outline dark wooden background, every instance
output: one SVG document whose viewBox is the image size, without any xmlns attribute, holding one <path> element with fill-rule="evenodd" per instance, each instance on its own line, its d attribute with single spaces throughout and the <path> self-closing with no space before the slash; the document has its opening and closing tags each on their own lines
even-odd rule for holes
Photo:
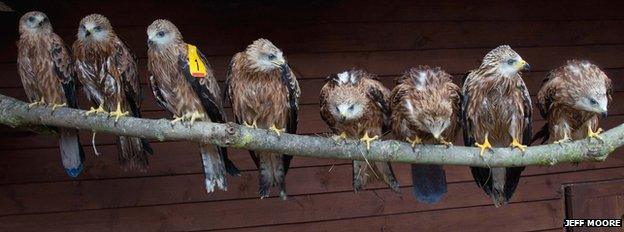
<svg viewBox="0 0 624 232">
<path fill-rule="evenodd" d="M 257 174 L 252 162 L 245 151 L 232 150 L 232 158 L 242 171 L 242 176 L 229 179 L 229 191 L 207 195 L 204 190 L 200 158 L 195 144 L 184 142 L 152 142 L 155 151 L 148 172 L 124 172 L 118 167 L 112 135 L 98 135 L 96 145 L 103 155 L 93 155 L 89 131 L 81 136 L 87 155 L 84 172 L 76 179 L 70 179 L 61 168 L 57 139 L 1 126 L 0 141 L 0 231 L 155 231 L 221 230 L 242 231 L 352 231 L 460 230 L 560 231 L 565 213 L 562 184 L 624 178 L 624 162 L 621 150 L 617 150 L 606 162 L 546 167 L 528 167 L 511 204 L 496 209 L 473 181 L 467 167 L 447 167 L 449 192 L 439 204 L 429 205 L 417 203 L 411 194 L 409 165 L 395 164 L 396 174 L 402 186 L 402 195 L 395 194 L 380 184 L 371 184 L 367 190 L 354 195 L 351 185 L 351 167 L 349 161 L 305 158 L 295 158 L 287 178 L 289 200 L 283 201 L 277 197 L 261 200 L 257 199 Z M 226 2 L 206 1 L 86 1 L 71 0 L 67 1 L 9 1 L 8 4 L 21 12 L 0 14 L 0 93 L 25 100 L 16 69 L 17 18 L 25 11 L 37 9 L 47 13 L 56 31 L 69 44 L 74 41 L 79 20 L 87 14 L 96 12 L 108 16 L 118 34 L 125 39 L 138 56 L 145 98 L 142 109 L 145 117 L 158 118 L 167 116 L 156 104 L 146 83 L 146 26 L 156 18 L 168 18 L 178 25 L 187 42 L 196 44 L 207 56 L 221 82 L 231 56 L 259 37 L 268 38 L 284 51 L 298 76 L 302 91 L 299 133 L 312 135 L 329 132 L 318 114 L 318 93 L 325 77 L 330 74 L 353 67 L 361 67 L 379 75 L 387 87 L 392 87 L 395 78 L 409 67 L 421 64 L 440 66 L 453 75 L 459 85 L 462 73 L 477 66 L 487 51 L 501 44 L 509 44 L 530 63 L 533 70 L 524 76 L 532 94 L 536 93 L 546 72 L 573 58 L 589 59 L 602 66 L 614 81 L 615 91 L 608 118 L 602 121 L 603 128 L 610 128 L 624 121 L 624 80 L 624 2 L 618 1 L 537 0 L 501 2 L 497 1 L 464 2 L 447 0 L 414 2 L 374 1 L 272 1 L 265 3 L 238 0 Z M 540 128 L 544 121 L 536 112 L 534 129 Z M 81 96 L 81 106 L 86 107 L 85 98 Z"/>
</svg>

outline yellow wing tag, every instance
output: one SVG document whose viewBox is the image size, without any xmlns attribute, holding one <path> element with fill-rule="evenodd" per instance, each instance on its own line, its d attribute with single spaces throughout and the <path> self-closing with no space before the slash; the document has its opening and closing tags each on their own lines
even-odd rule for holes
<svg viewBox="0 0 624 232">
<path fill-rule="evenodd" d="M 200 58 L 198 54 L 196 46 L 188 44 L 188 59 L 189 69 L 191 76 L 199 78 L 203 78 L 207 76 L 206 67 L 205 65 Z"/>
</svg>

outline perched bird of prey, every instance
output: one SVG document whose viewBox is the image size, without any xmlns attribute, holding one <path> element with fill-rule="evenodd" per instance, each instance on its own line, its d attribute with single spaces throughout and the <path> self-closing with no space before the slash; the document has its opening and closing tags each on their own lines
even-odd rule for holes
<svg viewBox="0 0 624 232">
<path fill-rule="evenodd" d="M 96 109 L 92 108 L 86 115 L 101 113 L 114 117 L 116 122 L 119 118 L 129 114 L 135 117 L 140 117 L 140 107 L 141 95 L 136 59 L 125 44 L 115 33 L 108 19 L 98 14 L 92 14 L 83 18 L 80 22 L 76 40 L 73 45 L 73 50 L 77 74 L 86 94 L 91 101 L 100 106 Z M 124 169 L 139 169 L 144 170 L 148 165 L 147 153 L 153 153 L 146 141 L 135 137 L 119 136 L 117 143 L 120 163 Z"/>
<path fill-rule="evenodd" d="M 370 143 L 377 139 L 390 130 L 390 107 L 389 102 L 390 92 L 374 75 L 361 70 L 353 69 L 328 77 L 320 93 L 320 110 L 321 116 L 335 134 L 339 134 L 343 138 L 358 138 L 370 148 Z M 369 176 L 375 176 L 381 179 L 396 192 L 400 192 L 399 186 L 389 162 L 378 162 L 370 163 L 366 161 L 353 161 L 353 187 L 356 192 L 362 189 L 368 181 Z"/>
<path fill-rule="evenodd" d="M 567 64 L 552 71 L 546 76 L 541 89 L 538 94 L 538 105 L 542 117 L 546 119 L 547 123 L 533 140 L 543 138 L 543 142 L 550 142 L 559 143 L 568 141 L 572 139 L 580 139 L 585 137 L 601 139 L 598 135 L 602 130 L 598 127 L 599 121 L 599 116 L 606 117 L 608 102 L 610 101 L 612 92 L 611 81 L 603 71 L 596 65 L 586 61 L 570 60 Z"/>
<path fill-rule="evenodd" d="M 516 52 L 506 45 L 502 45 L 492 50 L 484 57 L 481 66 L 469 72 L 465 78 L 462 90 L 462 97 L 461 118 L 463 126 L 465 145 L 470 146 L 475 145 L 481 148 L 480 155 L 484 156 L 485 150 L 495 147 L 503 147 L 510 146 L 524 151 L 531 138 L 531 121 L 532 107 L 529 93 L 524 82 L 521 77 L 521 70 L 529 70 L 529 64 L 522 59 Z M 496 206 L 507 203 L 512 196 L 515 190 L 524 167 L 500 168 L 485 168 L 471 167 L 472 173 L 476 182 L 491 198 Z"/>
<path fill-rule="evenodd" d="M 18 51 L 17 64 L 25 92 L 31 102 L 30 106 L 39 105 L 51 105 L 53 109 L 63 106 L 77 108 L 75 85 L 75 72 L 70 52 L 60 37 L 54 33 L 48 17 L 42 12 L 33 11 L 23 15 L 19 22 L 20 39 L 17 43 Z M 66 128 L 59 128 L 60 136 L 60 146 L 62 162 L 67 174 L 72 177 L 77 177 L 83 168 L 84 153 L 79 142 L 78 130 Z"/>
<path fill-rule="evenodd" d="M 219 88 L 212 69 L 205 57 L 195 46 L 185 43 L 179 30 L 174 24 L 167 20 L 155 20 L 147 29 L 148 43 L 148 70 L 151 75 L 149 79 L 154 96 L 160 105 L 174 115 L 174 123 L 178 121 L 187 121 L 192 124 L 196 120 L 224 123 L 227 121 Z M 206 189 L 208 193 L 212 192 L 216 186 L 223 190 L 227 190 L 227 184 L 225 174 L 227 172 L 233 175 L 238 175 L 239 171 L 229 159 L 225 148 L 207 144 L 200 144 L 200 150 L 204 169 Z"/>
<path fill-rule="evenodd" d="M 396 138 L 405 139 L 414 146 L 419 143 L 430 144 L 440 144 L 453 145 L 445 139 L 453 141 L 459 128 L 460 88 L 453 83 L 450 75 L 438 67 L 419 66 L 408 70 L 398 80 L 397 85 L 393 90 L 391 98 L 392 124 L 392 129 Z M 434 165 L 412 164 L 412 170 L 413 192 L 418 200 L 425 203 L 437 203 L 447 191 L 445 171 L 441 165 Z"/>
<path fill-rule="evenodd" d="M 235 54 L 231 61 L 228 69 L 225 93 L 231 103 L 237 123 L 257 128 L 268 128 L 279 135 L 284 131 L 294 134 L 297 128 L 298 119 L 298 104 L 300 93 L 299 85 L 284 56 L 282 51 L 266 39 L 258 39 L 248 46 L 245 51 Z M 260 152 L 249 151 L 259 170 L 260 185 L 259 194 L 261 198 L 268 197 L 270 187 L 275 185 L 279 188 L 281 198 L 286 199 L 285 178 L 292 156 L 266 152 Z"/>
</svg>

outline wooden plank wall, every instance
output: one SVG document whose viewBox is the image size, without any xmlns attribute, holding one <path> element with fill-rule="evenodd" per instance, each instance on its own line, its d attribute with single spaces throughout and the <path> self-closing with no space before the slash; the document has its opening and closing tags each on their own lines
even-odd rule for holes
<svg viewBox="0 0 624 232">
<path fill-rule="evenodd" d="M 231 151 L 233 160 L 242 170 L 242 176 L 229 178 L 229 191 L 207 195 L 204 190 L 198 150 L 194 144 L 183 142 L 152 142 L 156 153 L 151 158 L 148 172 L 124 172 L 118 167 L 112 135 L 97 135 L 96 145 L 103 155 L 95 156 L 92 151 L 90 133 L 84 132 L 81 138 L 87 154 L 84 172 L 76 179 L 69 179 L 61 168 L 56 139 L 1 126 L 0 143 L 0 231 L 154 231 L 222 230 L 235 231 L 348 231 L 462 230 L 557 231 L 561 227 L 564 214 L 561 183 L 624 178 L 623 152 L 619 149 L 606 162 L 527 168 L 512 202 L 497 209 L 474 183 L 467 167 L 447 167 L 449 193 L 439 204 L 429 205 L 417 203 L 410 193 L 409 165 L 395 164 L 397 176 L 402 186 L 402 195 L 394 194 L 380 184 L 371 184 L 367 190 L 354 194 L 351 187 L 351 167 L 348 161 L 304 158 L 295 158 L 287 178 L 288 200 L 284 202 L 275 196 L 262 200 L 257 199 L 257 174 L 252 162 L 245 151 Z M 615 84 L 614 103 L 602 125 L 607 129 L 624 121 L 624 106 L 618 103 L 624 96 L 624 11 L 624 3 L 620 1 L 595 2 L 571 0 L 498 2 L 494 1 L 469 2 L 448 0 L 415 2 L 399 1 L 274 1 L 264 4 L 251 1 L 208 2 L 180 0 L 176 1 L 14 1 L 13 8 L 24 10 L 38 9 L 47 12 L 57 32 L 69 43 L 73 42 L 78 22 L 86 14 L 97 12 L 108 16 L 117 31 L 138 55 L 145 96 L 143 111 L 147 118 L 159 118 L 168 116 L 157 106 L 146 84 L 146 26 L 156 18 L 168 18 L 177 24 L 188 42 L 198 45 L 215 68 L 221 82 L 230 56 L 258 37 L 268 38 L 283 50 L 297 74 L 302 88 L 300 134 L 321 134 L 329 132 L 318 114 L 318 93 L 326 75 L 353 67 L 361 67 L 378 74 L 387 87 L 392 87 L 394 79 L 410 66 L 421 64 L 440 66 L 453 75 L 459 85 L 462 73 L 477 66 L 485 53 L 500 44 L 511 44 L 534 69 L 524 77 L 534 95 L 546 72 L 572 58 L 590 59 L 605 69 Z M 0 93 L 24 99 L 15 64 L 18 13 L 0 13 Z M 534 129 L 542 126 L 544 120 L 536 113 Z M 80 104 L 87 108 L 83 96 Z"/>
</svg>

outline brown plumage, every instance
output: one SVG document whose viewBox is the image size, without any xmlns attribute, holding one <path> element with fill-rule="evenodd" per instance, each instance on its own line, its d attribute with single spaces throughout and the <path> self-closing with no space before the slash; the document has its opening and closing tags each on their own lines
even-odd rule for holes
<svg viewBox="0 0 624 232">
<path fill-rule="evenodd" d="M 459 87 L 453 83 L 450 75 L 439 68 L 431 68 L 426 66 L 408 69 L 398 80 L 397 85 L 393 90 L 391 99 L 392 123 L 392 129 L 396 138 L 406 140 L 414 145 L 418 143 L 431 144 L 444 144 L 451 145 L 447 140 L 453 141 L 459 128 L 459 110 L 460 96 Z M 427 203 L 434 203 L 439 201 L 446 191 L 446 180 L 443 168 L 439 165 L 426 165 L 412 164 L 413 191 L 419 201 Z"/>
<path fill-rule="evenodd" d="M 26 93 L 32 105 L 45 104 L 55 108 L 60 106 L 77 107 L 75 89 L 75 73 L 72 58 L 68 49 L 61 38 L 53 32 L 51 24 L 47 16 L 41 12 L 33 11 L 25 14 L 20 18 L 19 25 L 20 38 L 17 43 L 18 49 L 17 63 L 19 73 Z M 62 162 L 68 175 L 75 178 L 80 173 L 83 167 L 84 154 L 78 138 L 78 130 L 65 128 L 59 128 L 60 134 L 60 146 Z"/>
<path fill-rule="evenodd" d="M 279 134 L 284 130 L 288 133 L 296 133 L 297 126 L 298 102 L 300 91 L 296 78 L 283 55 L 282 51 L 266 39 L 258 39 L 248 46 L 245 51 L 235 54 L 231 61 L 228 69 L 225 93 L 231 103 L 235 117 L 237 123 L 262 128 L 269 128 Z M 260 187 L 259 193 L 261 198 L 268 197 L 270 186 L 277 186 L 280 190 L 280 196 L 286 199 L 285 182 L 285 177 L 292 157 L 288 155 L 277 154 L 268 152 L 249 152 L 259 169 Z"/>
<path fill-rule="evenodd" d="M 371 141 L 382 137 L 389 129 L 390 108 L 389 104 L 390 91 L 373 75 L 362 70 L 353 69 L 330 76 L 321 90 L 320 95 L 320 110 L 321 116 L 335 134 L 340 134 L 344 138 L 359 138 L 369 146 Z M 377 176 L 396 192 L 400 192 L 399 186 L 389 162 L 379 162 L 369 163 L 365 161 L 353 161 L 353 187 L 356 192 L 362 189 L 367 182 L 369 176 Z"/>
<path fill-rule="evenodd" d="M 192 124 L 196 120 L 224 123 L 228 120 L 224 111 L 220 90 L 211 68 L 205 57 L 198 51 L 199 57 L 207 70 L 205 76 L 196 77 L 191 74 L 190 65 L 199 65 L 195 63 L 189 63 L 189 54 L 188 44 L 184 42 L 181 34 L 177 27 L 168 20 L 156 20 L 147 28 L 148 44 L 148 70 L 151 75 L 149 79 L 153 93 L 158 103 L 180 121 L 188 121 Z M 223 190 L 227 190 L 227 184 L 225 174 L 227 172 L 233 175 L 238 175 L 239 171 L 227 157 L 226 149 L 208 144 L 200 144 L 200 149 L 205 177 L 205 186 L 208 193 L 212 192 L 216 186 Z"/>
<path fill-rule="evenodd" d="M 80 22 L 76 40 L 73 45 L 73 49 L 78 77 L 88 98 L 95 104 L 101 106 L 97 109 L 93 109 L 87 114 L 110 111 L 110 115 L 117 120 L 121 117 L 129 114 L 135 117 L 140 117 L 140 109 L 141 95 L 136 59 L 124 42 L 116 35 L 108 19 L 98 14 L 92 14 L 83 18 Z M 145 170 L 148 163 L 146 152 L 152 153 L 151 149 L 145 140 L 135 137 L 119 136 L 117 143 L 120 163 L 124 169 L 138 169 Z"/>
<path fill-rule="evenodd" d="M 485 150 L 493 147 L 505 147 L 510 146 L 524 150 L 531 138 L 531 121 L 532 107 L 529 93 L 524 82 L 521 77 L 520 72 L 529 68 L 528 64 L 513 50 L 507 44 L 496 48 L 486 54 L 480 67 L 469 72 L 464 81 L 462 92 L 462 109 L 461 113 L 464 135 L 465 146 L 471 146 L 475 145 L 481 147 L 481 156 L 485 155 Z M 518 183 L 523 167 L 503 168 L 478 168 L 471 168 L 473 176 L 478 185 L 491 197 L 495 205 L 498 206 L 509 201 Z"/>
<path fill-rule="evenodd" d="M 587 61 L 570 60 L 567 64 L 552 71 L 546 76 L 541 89 L 538 94 L 538 104 L 542 117 L 546 119 L 547 123 L 537 135 L 534 139 L 544 138 L 542 142 L 564 142 L 568 140 L 589 137 L 600 138 L 596 135 L 602 130 L 598 128 L 599 116 L 606 116 L 608 104 L 611 98 L 611 81 L 603 71 L 597 66 Z"/>
</svg>

